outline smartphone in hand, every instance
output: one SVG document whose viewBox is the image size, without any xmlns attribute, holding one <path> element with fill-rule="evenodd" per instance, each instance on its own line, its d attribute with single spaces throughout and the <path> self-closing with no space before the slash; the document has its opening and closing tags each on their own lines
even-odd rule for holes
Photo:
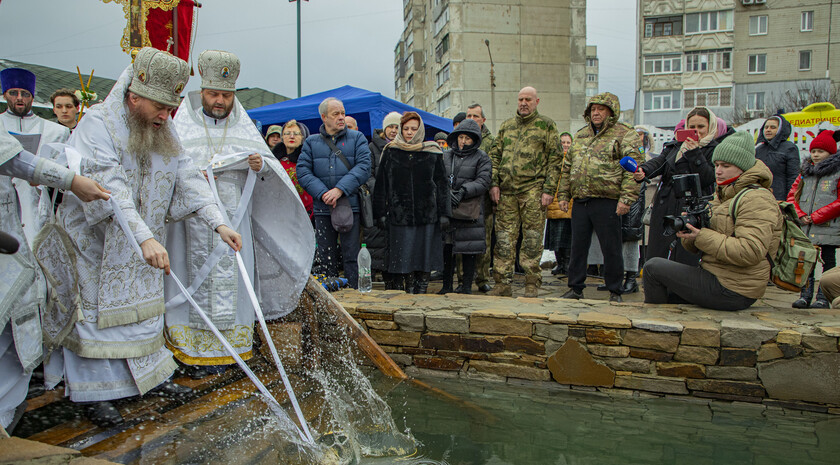
<svg viewBox="0 0 840 465">
<path fill-rule="evenodd" d="M 697 129 L 680 129 L 675 132 L 675 139 L 679 142 L 683 142 L 688 139 L 692 139 L 699 142 L 699 137 Z"/>
</svg>

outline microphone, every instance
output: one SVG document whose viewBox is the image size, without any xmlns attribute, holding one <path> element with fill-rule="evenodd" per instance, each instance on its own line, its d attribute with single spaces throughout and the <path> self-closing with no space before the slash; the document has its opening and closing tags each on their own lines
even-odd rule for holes
<svg viewBox="0 0 840 465">
<path fill-rule="evenodd" d="M 13 254 L 17 252 L 19 248 L 20 244 L 18 240 L 14 237 L 4 232 L 0 231 L 0 254 Z"/>
<path fill-rule="evenodd" d="M 619 162 L 622 168 L 629 172 L 633 173 L 637 172 L 639 167 L 637 161 L 633 158 L 629 156 L 625 156 Z M 642 182 L 650 182 L 646 175 Z"/>
</svg>

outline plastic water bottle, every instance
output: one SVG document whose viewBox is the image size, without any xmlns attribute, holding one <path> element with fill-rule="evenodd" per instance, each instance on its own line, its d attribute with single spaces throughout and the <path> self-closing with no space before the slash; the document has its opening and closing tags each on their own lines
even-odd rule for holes
<svg viewBox="0 0 840 465">
<path fill-rule="evenodd" d="M 359 292 L 366 293 L 372 291 L 371 261 L 371 257 L 369 252 L 366 247 L 366 244 L 362 243 L 357 259 L 358 267 L 358 288 Z"/>
</svg>

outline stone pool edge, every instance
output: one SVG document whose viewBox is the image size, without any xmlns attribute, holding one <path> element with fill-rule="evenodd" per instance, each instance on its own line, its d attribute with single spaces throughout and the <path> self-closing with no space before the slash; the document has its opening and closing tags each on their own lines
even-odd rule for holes
<svg viewBox="0 0 840 465">
<path fill-rule="evenodd" d="M 377 291 L 367 294 L 346 290 L 334 295 L 358 322 L 409 375 L 455 377 L 495 381 L 525 380 L 563 389 L 594 390 L 613 393 L 636 392 L 679 398 L 701 398 L 754 403 L 840 415 L 840 312 L 826 310 L 818 317 L 786 314 L 758 309 L 742 312 L 710 312 L 684 306 L 651 306 L 643 304 L 612 304 L 596 300 L 566 301 L 558 299 L 495 298 L 449 294 L 445 296 L 405 294 L 397 291 Z"/>
</svg>

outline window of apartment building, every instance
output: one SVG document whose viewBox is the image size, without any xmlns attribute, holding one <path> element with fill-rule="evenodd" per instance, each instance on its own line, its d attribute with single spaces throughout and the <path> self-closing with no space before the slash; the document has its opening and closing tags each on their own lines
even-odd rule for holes
<svg viewBox="0 0 840 465">
<path fill-rule="evenodd" d="M 766 54 L 754 54 L 748 56 L 748 73 L 755 74 L 766 73 Z"/>
<path fill-rule="evenodd" d="M 759 111 L 765 109 L 765 105 L 764 101 L 765 93 L 763 92 L 757 92 L 753 93 L 747 93 L 747 110 L 752 111 Z"/>
<path fill-rule="evenodd" d="M 676 110 L 680 109 L 680 91 L 668 91 L 646 92 L 644 96 L 644 107 L 645 111 L 653 111 Z"/>
<path fill-rule="evenodd" d="M 407 51 L 412 44 L 413 44 L 414 38 L 414 31 L 411 31 L 406 38 L 406 42 L 405 40 L 406 46 Z"/>
<path fill-rule="evenodd" d="M 806 32 L 813 31 L 813 17 L 814 11 L 803 11 L 801 14 L 801 23 L 800 28 L 801 32 Z"/>
<path fill-rule="evenodd" d="M 681 65 L 682 59 L 680 55 L 652 55 L 644 57 L 644 74 L 648 75 L 653 74 L 662 74 L 677 73 L 681 72 Z"/>
<path fill-rule="evenodd" d="M 811 69 L 811 50 L 804 50 L 799 52 L 799 71 L 806 71 Z"/>
<path fill-rule="evenodd" d="M 442 56 L 448 51 L 449 47 L 449 34 L 446 34 L 441 40 L 439 44 L 435 47 L 435 57 L 437 63 L 441 62 Z"/>
<path fill-rule="evenodd" d="M 437 101 L 437 114 L 443 114 L 451 105 L 451 100 L 450 95 L 448 92 L 446 95 Z"/>
<path fill-rule="evenodd" d="M 686 71 L 691 72 L 731 70 L 731 57 L 732 53 L 731 49 L 718 49 L 716 50 L 709 50 L 686 53 Z"/>
<path fill-rule="evenodd" d="M 410 23 L 413 18 L 413 14 L 414 8 L 410 8 L 408 11 L 408 12 L 404 19 L 405 24 L 406 24 Z"/>
<path fill-rule="evenodd" d="M 448 7 L 443 10 L 434 23 L 434 35 L 436 36 L 443 28 L 447 24 L 449 20 L 449 13 Z"/>
<path fill-rule="evenodd" d="M 405 83 L 405 87 L 404 91 L 407 93 L 412 91 L 413 89 L 413 82 L 414 78 L 413 74 L 406 79 Z"/>
<path fill-rule="evenodd" d="M 439 87 L 450 79 L 450 68 L 448 63 L 437 73 L 437 86 Z"/>
<path fill-rule="evenodd" d="M 669 36 L 682 35 L 682 28 L 683 20 L 682 16 L 671 16 L 667 17 L 647 18 L 645 20 L 645 37 L 652 37 Z"/>
<path fill-rule="evenodd" d="M 733 13 L 730 9 L 726 11 L 716 11 L 696 13 L 686 14 L 686 34 L 715 32 L 722 31 L 731 31 L 733 28 Z"/>
<path fill-rule="evenodd" d="M 759 16 L 750 16 L 749 21 L 749 35 L 753 36 L 758 35 L 767 35 L 768 15 L 761 15 Z"/>
<path fill-rule="evenodd" d="M 405 61 L 405 65 L 407 70 L 412 71 L 414 67 L 414 54 L 410 53 L 406 59 Z"/>
<path fill-rule="evenodd" d="M 587 81 L 588 82 L 598 82 L 598 76 L 599 75 L 590 73 L 586 75 Z"/>
<path fill-rule="evenodd" d="M 586 88 L 585 90 L 585 94 L 587 98 L 592 97 L 598 94 L 598 89 L 596 88 Z"/>
<path fill-rule="evenodd" d="M 596 58 L 587 58 L 586 61 L 586 66 L 589 67 L 594 67 L 598 66 L 598 59 Z"/>
<path fill-rule="evenodd" d="M 683 102 L 685 108 L 692 108 L 696 106 L 731 106 L 731 88 L 711 88 L 709 89 L 688 89 L 683 91 Z"/>
</svg>

